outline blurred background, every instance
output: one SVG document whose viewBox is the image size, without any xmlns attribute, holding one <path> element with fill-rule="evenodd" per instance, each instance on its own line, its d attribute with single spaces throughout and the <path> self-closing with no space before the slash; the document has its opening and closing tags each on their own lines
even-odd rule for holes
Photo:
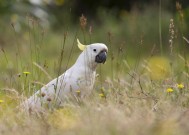
<svg viewBox="0 0 189 135">
<path fill-rule="evenodd" d="M 11 24 L 13 24 L 16 33 L 24 34 L 23 31 L 26 31 L 27 27 L 29 27 L 27 17 L 31 17 L 37 20 L 40 26 L 46 30 L 50 30 L 54 32 L 71 31 L 76 30 L 79 26 L 79 18 L 83 15 L 87 18 L 87 22 L 86 31 L 89 32 L 88 34 L 93 34 L 96 41 L 104 41 L 107 37 L 107 33 L 111 33 L 114 38 L 121 43 L 126 42 L 129 49 L 132 43 L 132 47 L 133 46 L 140 42 L 140 40 L 143 40 L 145 44 L 143 48 L 146 52 L 146 49 L 155 44 L 159 47 L 160 41 L 164 49 L 166 47 L 168 42 L 169 34 L 169 29 L 170 19 L 174 19 L 175 27 L 175 35 L 182 33 L 181 35 L 187 37 L 189 17 L 189 0 L 165 0 L 167 1 L 159 0 L 118 0 L 120 1 L 108 0 L 95 1 L 89 0 L 8 0 L 0 0 L 0 18 L 1 16 L 0 25 L 0 45 L 2 46 L 6 45 L 10 45 L 7 39 L 10 35 L 8 37 L 4 35 L 9 31 Z M 161 42 L 160 39 L 160 32 L 161 29 Z"/>
<path fill-rule="evenodd" d="M 76 38 L 79 38 L 82 43 L 88 44 L 96 42 L 103 42 L 110 48 L 108 61 L 105 67 L 102 71 L 106 74 L 112 77 L 119 74 L 123 75 L 121 71 L 127 72 L 133 63 L 136 68 L 142 58 L 148 58 L 152 56 L 162 56 L 173 60 L 177 54 L 181 54 L 185 60 L 188 56 L 189 47 L 188 43 L 189 35 L 189 0 L 121 0 L 117 1 L 113 0 L 103 0 L 99 1 L 87 0 L 0 0 L 0 46 L 1 50 L 0 54 L 1 60 L 0 68 L 2 76 L 1 80 L 6 83 L 9 76 L 15 77 L 14 76 L 25 71 L 33 72 L 33 62 L 37 63 L 53 77 L 57 76 L 58 67 L 62 66 L 60 70 L 61 73 L 74 63 L 80 52 L 76 45 Z M 45 82 L 49 79 L 41 76 L 40 69 L 38 72 L 34 72 L 33 75 L 34 79 L 39 80 Z M 167 59 L 160 59 L 152 59 L 152 66 L 154 62 L 166 63 Z M 64 52 L 64 56 L 62 56 L 61 50 Z M 161 73 L 165 74 L 166 70 Z M 60 57 L 64 58 L 62 61 Z M 61 60 L 61 65 L 59 65 Z"/>
</svg>

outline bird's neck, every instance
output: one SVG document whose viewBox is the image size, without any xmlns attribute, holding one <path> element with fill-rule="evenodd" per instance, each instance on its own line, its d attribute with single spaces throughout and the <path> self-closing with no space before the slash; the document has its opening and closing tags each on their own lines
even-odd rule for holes
<svg viewBox="0 0 189 135">
<path fill-rule="evenodd" d="M 88 54 L 83 52 L 83 53 L 80 54 L 75 64 L 80 67 L 85 67 L 87 70 L 92 71 L 96 71 L 97 65 L 97 63 L 95 62 L 90 62 L 92 61 L 90 55 L 88 55 Z"/>
</svg>

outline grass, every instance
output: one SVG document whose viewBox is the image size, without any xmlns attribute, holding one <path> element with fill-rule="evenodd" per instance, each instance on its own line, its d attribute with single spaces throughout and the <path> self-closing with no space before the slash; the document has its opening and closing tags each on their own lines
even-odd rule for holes
<svg viewBox="0 0 189 135">
<path fill-rule="evenodd" d="M 1 59 L 1 63 L 0 68 L 2 72 L 0 78 L 0 134 L 34 134 L 38 135 L 45 134 L 100 134 L 127 134 L 136 135 L 140 134 L 161 135 L 171 135 L 175 134 L 183 135 L 188 134 L 189 129 L 188 118 L 189 97 L 188 86 L 188 56 L 182 51 L 184 47 L 179 47 L 180 43 L 188 45 L 186 36 L 183 40 L 184 32 L 182 27 L 181 34 L 177 32 L 177 39 L 173 33 L 169 34 L 170 28 L 169 26 L 170 14 L 164 12 L 161 26 L 162 46 L 163 52 L 167 53 L 161 56 L 158 48 L 159 38 L 159 30 L 158 21 L 158 12 L 148 9 L 143 16 L 136 11 L 132 11 L 131 15 L 122 14 L 122 19 L 119 23 L 114 17 L 107 16 L 106 10 L 102 14 L 100 19 L 106 16 L 107 20 L 101 21 L 104 23 L 99 28 L 95 24 L 92 31 L 87 31 L 92 28 L 85 22 L 82 23 L 82 27 L 75 30 L 69 29 L 59 33 L 55 33 L 50 30 L 46 30 L 40 26 L 38 21 L 29 18 L 26 22 L 29 27 L 20 33 L 16 32 L 13 24 L 8 33 L 10 41 L 6 40 L 11 46 L 3 46 L 0 53 Z M 64 108 L 60 108 L 42 115 L 36 116 L 31 116 L 25 115 L 19 112 L 15 108 L 24 97 L 28 97 L 38 89 L 55 77 L 62 73 L 73 64 L 80 52 L 76 45 L 76 37 L 79 37 L 82 41 L 87 43 L 100 42 L 106 43 L 109 48 L 108 58 L 107 63 L 98 67 L 98 71 L 99 75 L 96 79 L 94 90 L 92 94 L 79 102 L 67 104 Z M 174 30 L 180 26 L 175 20 L 174 25 L 171 29 Z M 153 18 L 153 13 L 157 14 L 157 18 Z M 145 27 L 147 21 L 150 27 Z M 84 17 L 79 19 L 86 21 Z M 184 87 L 178 87 L 183 83 Z M 170 38 L 173 41 L 169 43 Z"/>
</svg>

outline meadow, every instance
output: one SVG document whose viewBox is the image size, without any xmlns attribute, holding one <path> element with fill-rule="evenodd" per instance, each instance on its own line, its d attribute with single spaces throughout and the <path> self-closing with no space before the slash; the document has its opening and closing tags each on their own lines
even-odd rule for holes
<svg viewBox="0 0 189 135">
<path fill-rule="evenodd" d="M 121 12 L 118 20 L 112 13 L 109 13 L 105 10 L 99 12 L 99 21 L 94 23 L 83 16 L 78 17 L 78 23 L 75 25 L 68 23 L 59 31 L 54 31 L 43 27 L 38 19 L 28 15 L 24 19 L 24 25 L 21 26 L 22 30 L 16 20 L 23 19 L 16 15 L 12 16 L 12 22 L 9 23 L 1 21 L 1 31 L 0 72 L 0 135 L 24 134 L 27 135 L 33 134 L 38 135 L 55 135 L 64 134 L 68 135 L 79 134 L 110 135 L 108 134 L 151 135 L 187 135 L 189 131 L 189 126 L 188 122 L 189 116 L 189 93 L 188 89 L 189 65 L 188 56 L 189 40 L 187 37 L 187 24 L 185 20 L 184 12 L 177 4 L 177 14 L 171 14 L 164 9 L 160 15 L 159 8 L 149 7 L 142 13 L 135 9 L 129 13 L 125 11 Z M 59 108 L 42 115 L 33 116 L 29 116 L 20 112 L 15 108 L 21 102 L 51 80 L 61 74 L 73 64 L 81 52 L 77 47 L 76 40 L 78 37 L 83 44 L 98 42 L 105 43 L 109 49 L 107 62 L 98 67 L 96 80 L 94 89 L 92 94 L 78 102 L 68 103 L 63 108 Z"/>
</svg>

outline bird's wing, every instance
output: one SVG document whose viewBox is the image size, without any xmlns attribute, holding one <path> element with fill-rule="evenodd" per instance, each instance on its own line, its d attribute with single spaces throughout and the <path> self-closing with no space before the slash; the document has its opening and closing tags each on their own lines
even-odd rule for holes
<svg viewBox="0 0 189 135">
<path fill-rule="evenodd" d="M 26 108 L 26 110 L 40 110 L 45 107 L 50 107 L 53 105 L 58 105 L 66 98 L 70 95 L 72 94 L 76 94 L 74 92 L 78 89 L 80 88 L 78 78 L 78 74 L 73 74 L 75 73 L 71 70 L 67 70 L 66 72 L 57 78 L 54 79 L 44 86 L 39 90 L 32 96 L 23 103 L 24 108 Z"/>
</svg>

